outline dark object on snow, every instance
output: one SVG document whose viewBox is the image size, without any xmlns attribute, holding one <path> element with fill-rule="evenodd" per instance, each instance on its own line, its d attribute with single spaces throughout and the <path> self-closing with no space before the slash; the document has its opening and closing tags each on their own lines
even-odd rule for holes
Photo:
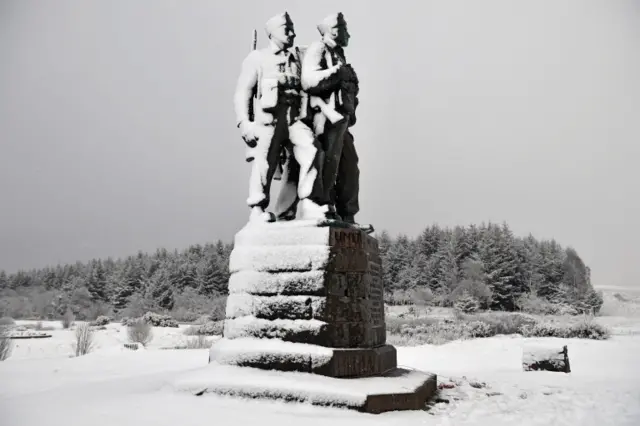
<svg viewBox="0 0 640 426">
<path fill-rule="evenodd" d="M 137 343 L 124 343 L 124 347 L 127 349 L 134 350 L 138 350 L 142 346 L 141 344 L 136 342 Z"/>
<path fill-rule="evenodd" d="M 567 346 L 565 345 L 561 350 L 537 347 L 524 348 L 523 353 L 523 367 L 524 371 L 546 371 L 571 373 Z"/>
<path fill-rule="evenodd" d="M 8 335 L 7 337 L 10 339 L 37 339 L 46 338 L 50 338 L 53 336 L 50 334 L 24 334 L 22 335 Z"/>
</svg>

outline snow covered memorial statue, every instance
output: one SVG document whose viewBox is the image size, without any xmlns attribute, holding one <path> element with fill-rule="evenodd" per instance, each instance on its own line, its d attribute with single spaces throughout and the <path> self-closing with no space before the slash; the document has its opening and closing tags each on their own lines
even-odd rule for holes
<svg viewBox="0 0 640 426">
<path fill-rule="evenodd" d="M 200 395 L 208 393 L 279 399 L 350 408 L 373 413 L 405 409 L 422 409 L 437 387 L 435 374 L 398 368 L 396 348 L 386 343 L 386 336 L 381 259 L 377 240 L 362 228 L 326 216 L 331 200 L 328 195 L 320 209 L 313 199 L 321 196 L 322 176 L 310 183 L 323 168 L 324 149 L 314 148 L 310 126 L 314 126 L 333 157 L 326 168 L 338 176 L 330 179 L 355 179 L 355 188 L 339 181 L 335 200 L 338 214 L 349 221 L 357 210 L 357 172 L 341 170 L 338 162 L 354 168 L 358 159 L 345 154 L 346 136 L 348 124 L 353 123 L 357 92 L 355 74 L 342 61 L 343 56 L 338 52 L 333 65 L 328 65 L 316 56 L 310 58 L 308 79 L 316 82 L 307 86 L 313 93 L 313 105 L 321 110 L 306 116 L 297 105 L 306 103 L 298 85 L 299 50 L 291 47 L 293 27 L 287 14 L 272 18 L 267 25 L 270 42 L 269 47 L 251 54 L 245 62 L 236 100 L 240 128 L 253 156 L 252 183 L 249 202 L 253 209 L 251 221 L 236 234 L 229 264 L 230 277 L 223 336 L 211 346 L 208 367 L 190 373 L 175 382 L 176 388 Z M 300 170 L 297 191 L 303 208 L 296 213 L 296 220 L 281 220 L 271 223 L 265 212 L 268 202 L 268 183 L 279 160 L 280 146 L 289 139 Z M 348 39 L 342 14 L 325 21 L 321 31 L 326 36 L 322 44 L 309 48 L 308 52 L 332 54 L 337 51 L 329 36 Z M 249 119 L 250 91 L 257 87 L 258 105 L 254 120 Z M 332 80 L 334 73 L 339 78 L 336 86 Z"/>
<path fill-rule="evenodd" d="M 343 13 L 338 13 L 327 16 L 317 27 L 322 37 L 321 41 L 313 42 L 306 51 L 302 67 L 302 87 L 310 95 L 310 106 L 313 112 L 313 126 L 323 151 L 322 174 L 322 197 L 317 200 L 320 205 L 329 205 L 327 218 L 336 219 L 355 225 L 355 216 L 359 209 L 359 177 L 358 158 L 355 148 L 353 135 L 348 129 L 356 123 L 356 109 L 358 102 L 359 83 L 355 71 L 346 60 L 344 48 L 348 46 L 350 36 Z"/>
<path fill-rule="evenodd" d="M 238 81 L 234 100 L 238 127 L 247 146 L 246 160 L 252 163 L 249 190 L 248 204 L 252 209 L 249 221 L 273 222 L 276 218 L 291 219 L 296 215 L 295 208 L 301 211 L 298 217 L 307 219 L 324 218 L 324 209 L 309 199 L 319 172 L 313 162 L 318 158 L 318 151 L 314 144 L 314 133 L 303 121 L 307 111 L 307 96 L 302 90 L 300 78 L 301 72 L 301 50 L 293 45 L 295 37 L 294 26 L 287 12 L 275 16 L 266 23 L 266 32 L 270 41 L 266 48 L 252 51 L 244 60 Z M 276 215 L 265 211 L 270 202 L 270 188 L 276 172 L 281 169 L 283 186 L 275 209 Z"/>
</svg>

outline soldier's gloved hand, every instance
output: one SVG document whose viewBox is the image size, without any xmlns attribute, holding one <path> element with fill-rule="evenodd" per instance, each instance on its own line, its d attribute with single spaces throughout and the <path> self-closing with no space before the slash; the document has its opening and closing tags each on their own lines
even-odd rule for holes
<svg viewBox="0 0 640 426">
<path fill-rule="evenodd" d="M 241 135 L 244 141 L 250 148 L 254 148 L 257 144 L 257 140 L 256 127 L 255 123 L 250 121 L 244 121 L 240 123 L 240 127 Z"/>
<path fill-rule="evenodd" d="M 350 65 L 346 64 L 339 64 L 341 65 L 337 72 L 338 75 L 340 80 L 345 81 L 346 81 L 350 80 L 352 73 L 352 69 Z"/>
<path fill-rule="evenodd" d="M 357 74 L 351 65 L 349 65 L 349 67 L 351 71 L 351 81 L 356 85 L 358 85 L 359 84 L 359 80 Z"/>
<path fill-rule="evenodd" d="M 355 72 L 350 64 L 345 64 L 340 68 L 339 72 L 341 72 L 341 77 L 343 81 L 352 81 L 358 77 L 355 76 Z"/>
</svg>

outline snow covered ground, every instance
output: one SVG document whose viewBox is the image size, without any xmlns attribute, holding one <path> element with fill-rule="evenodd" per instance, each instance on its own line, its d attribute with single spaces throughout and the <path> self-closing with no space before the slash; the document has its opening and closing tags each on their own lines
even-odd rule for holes
<svg viewBox="0 0 640 426">
<path fill-rule="evenodd" d="M 73 331 L 51 330 L 52 338 L 16 341 L 12 357 L 0 364 L 0 422 L 2 426 L 25 425 L 69 426 L 136 425 L 240 425 L 259 424 L 265 426 L 303 422 L 307 426 L 331 423 L 336 426 L 397 424 L 410 425 L 618 425 L 640 425 L 640 317 L 598 317 L 612 327 L 615 334 L 609 341 L 597 341 L 570 339 L 526 339 L 516 336 L 499 336 L 494 338 L 452 342 L 444 345 L 398 348 L 399 365 L 437 373 L 439 383 L 451 383 L 454 387 L 442 390 L 441 397 L 449 401 L 436 404 L 430 411 L 400 412 L 372 415 L 334 408 L 321 408 L 303 404 L 238 399 L 208 395 L 197 397 L 175 391 L 167 384 L 184 374 L 208 365 L 208 350 L 162 350 L 187 342 L 182 329 L 154 328 L 154 339 L 147 350 L 131 351 L 123 348 L 127 332 L 118 324 L 110 324 L 106 330 L 98 331 L 95 350 L 87 356 L 72 358 Z M 568 344 L 572 374 L 522 371 L 522 347 L 526 344 L 550 345 L 559 348 Z"/>
</svg>

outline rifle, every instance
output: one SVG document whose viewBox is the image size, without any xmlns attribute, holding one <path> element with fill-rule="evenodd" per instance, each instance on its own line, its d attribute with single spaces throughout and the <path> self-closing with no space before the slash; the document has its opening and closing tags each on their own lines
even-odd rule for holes
<svg viewBox="0 0 640 426">
<path fill-rule="evenodd" d="M 253 87 L 252 92 L 251 98 L 248 105 L 248 120 L 252 122 L 255 120 L 254 114 L 254 103 L 257 98 L 257 88 L 260 81 Z M 250 143 L 245 140 L 247 144 L 246 150 L 245 157 L 246 162 L 251 162 L 254 160 L 253 149 L 256 145 L 254 141 L 252 146 Z M 257 32 L 254 28 L 253 37 L 252 50 L 255 51 L 257 47 Z"/>
<path fill-rule="evenodd" d="M 249 103 L 248 116 L 250 121 L 254 121 L 254 101 L 257 97 L 257 85 L 253 87 L 252 93 L 252 97 Z M 253 35 L 252 50 L 255 51 L 257 47 L 257 31 L 255 28 L 253 31 Z"/>
</svg>

